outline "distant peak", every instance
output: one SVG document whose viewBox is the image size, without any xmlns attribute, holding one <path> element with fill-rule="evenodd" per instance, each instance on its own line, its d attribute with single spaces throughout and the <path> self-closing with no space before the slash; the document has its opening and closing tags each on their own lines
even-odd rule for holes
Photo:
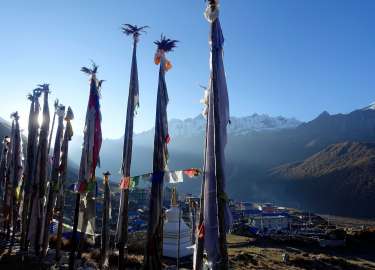
<svg viewBox="0 0 375 270">
<path fill-rule="evenodd" d="M 294 128 L 298 126 L 302 123 L 294 118 L 288 118 L 281 116 L 273 117 L 266 114 L 261 114 L 255 113 L 249 116 L 237 117 L 231 117 L 231 125 L 228 126 L 228 132 L 234 134 L 243 134 L 256 131 L 271 130 L 285 129 L 290 128 Z M 200 114 L 197 116 L 192 118 L 188 118 L 183 120 L 174 119 L 169 121 L 169 131 L 171 135 L 178 136 L 188 136 L 200 134 L 205 130 L 206 126 L 206 122 L 204 117 Z"/>
<path fill-rule="evenodd" d="M 364 110 L 375 110 L 375 102 L 372 103 L 367 106 L 361 109 Z"/>
<path fill-rule="evenodd" d="M 323 111 L 318 117 L 326 117 L 331 115 L 326 111 Z"/>
</svg>

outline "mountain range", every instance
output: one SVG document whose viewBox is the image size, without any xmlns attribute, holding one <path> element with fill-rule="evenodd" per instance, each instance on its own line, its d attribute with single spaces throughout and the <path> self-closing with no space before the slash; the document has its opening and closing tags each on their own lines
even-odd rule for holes
<svg viewBox="0 0 375 270">
<path fill-rule="evenodd" d="M 302 122 L 294 119 L 255 114 L 245 117 L 233 117 L 228 128 L 228 144 L 226 148 L 226 158 L 227 192 L 229 197 L 239 200 L 273 202 L 318 212 L 353 216 L 370 217 L 375 215 L 373 207 L 375 187 L 371 179 L 375 174 L 373 169 L 375 134 L 375 106 L 370 106 L 345 114 L 331 114 L 324 112 L 310 122 Z M 171 140 L 169 145 L 170 157 L 169 166 L 170 170 L 202 166 L 204 143 L 205 119 L 201 116 L 184 120 L 170 120 L 169 129 Z M 155 132 L 151 129 L 134 136 L 132 176 L 152 171 L 153 136 Z M 121 178 L 118 172 L 121 165 L 123 138 L 103 140 L 101 154 L 101 167 L 98 172 L 109 170 L 112 174 L 112 181 L 117 182 Z M 75 136 L 70 146 L 70 158 L 78 164 L 81 153 L 82 136 Z M 200 191 L 200 178 L 178 185 L 179 190 L 199 195 Z M 0 136 L 2 127 L 0 122 Z M 76 165 L 71 167 L 76 169 Z"/>
<path fill-rule="evenodd" d="M 310 190 L 310 196 L 316 196 L 316 200 L 302 200 L 305 190 L 300 186 L 310 186 L 312 176 L 306 175 L 302 178 L 307 180 L 295 186 L 294 192 L 283 192 L 293 186 L 294 176 L 277 172 L 277 168 L 284 165 L 303 161 L 332 145 L 349 142 L 370 143 L 375 142 L 375 110 L 370 106 L 347 114 L 339 114 L 331 115 L 327 112 L 323 112 L 316 118 L 306 123 L 293 119 L 255 114 L 247 117 L 233 118 L 228 129 L 228 144 L 226 149 L 228 196 L 238 200 L 273 202 L 326 213 L 339 214 L 355 216 L 371 216 L 375 213 L 369 212 L 365 202 L 370 202 L 367 195 L 362 198 L 358 198 L 357 206 L 367 210 L 359 212 L 351 208 L 342 208 L 337 199 L 332 196 L 326 196 L 328 200 L 319 200 L 319 188 Z M 170 170 L 192 167 L 202 167 L 203 158 L 205 119 L 201 116 L 184 120 L 171 120 L 169 126 L 171 141 L 169 145 L 170 157 L 169 166 Z M 132 169 L 133 176 L 152 171 L 153 129 L 134 135 L 134 143 Z M 113 175 L 112 180 L 117 182 L 120 177 L 118 173 L 121 163 L 123 138 L 115 140 L 104 140 L 101 154 L 102 170 L 111 170 Z M 178 185 L 180 190 L 196 194 L 200 193 L 200 179 Z M 322 171 L 321 178 L 336 180 L 335 175 Z M 73 160 L 78 160 L 81 152 L 73 150 L 71 156 Z M 327 192 L 336 193 L 332 185 L 325 187 Z M 349 180 L 344 178 L 343 182 L 349 188 L 342 190 L 350 191 Z M 325 182 L 316 181 L 317 186 L 323 187 Z M 365 159 L 368 152 L 359 152 Z M 356 181 L 355 174 L 350 175 Z M 357 187 L 365 188 L 364 184 Z M 348 166 L 348 170 L 355 168 Z"/>
<path fill-rule="evenodd" d="M 169 132 L 171 139 L 169 146 L 170 158 L 170 168 L 187 167 L 201 167 L 202 162 L 203 144 L 206 120 L 201 114 L 196 117 L 183 120 L 173 119 L 169 120 Z M 243 117 L 231 117 L 231 123 L 228 127 L 228 132 L 231 137 L 236 137 L 251 136 L 251 134 L 266 132 L 271 132 L 279 130 L 294 128 L 303 123 L 293 118 L 287 118 L 280 116 L 276 117 L 272 117 L 265 114 L 252 114 L 254 115 Z M 151 171 L 153 139 L 155 130 L 151 129 L 134 135 L 134 145 L 132 169 L 133 174 L 139 174 Z M 101 170 L 110 170 L 116 174 L 121 166 L 121 162 L 123 138 L 117 139 L 107 139 L 103 141 L 101 152 Z M 71 144 L 71 152 L 70 156 L 72 160 L 78 163 L 80 158 L 81 152 L 82 137 L 76 135 Z"/>
</svg>

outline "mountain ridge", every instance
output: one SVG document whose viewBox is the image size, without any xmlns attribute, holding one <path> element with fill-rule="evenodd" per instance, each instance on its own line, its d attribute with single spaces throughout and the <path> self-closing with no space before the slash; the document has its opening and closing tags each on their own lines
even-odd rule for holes
<svg viewBox="0 0 375 270">
<path fill-rule="evenodd" d="M 234 132 L 229 131 L 228 142 L 226 149 L 226 169 L 228 197 L 239 200 L 271 202 L 280 203 L 305 209 L 327 209 L 326 213 L 343 213 L 354 215 L 359 214 L 353 208 L 345 212 L 339 203 L 330 204 L 327 199 L 324 204 L 315 198 L 322 188 L 331 188 L 331 186 L 326 187 L 322 181 L 314 182 L 314 179 L 328 175 L 342 177 L 341 173 L 353 176 L 355 181 L 357 167 L 346 166 L 339 174 L 328 171 L 330 167 L 328 163 L 324 165 L 328 170 L 322 175 L 307 175 L 307 181 L 292 181 L 284 176 L 282 181 L 274 173 L 276 168 L 296 163 L 301 164 L 318 153 L 331 145 L 347 142 L 370 143 L 375 143 L 375 109 L 359 109 L 347 114 L 331 114 L 324 112 L 314 119 L 291 128 L 268 128 L 246 132 L 236 132 L 242 128 L 233 128 Z M 171 143 L 168 145 L 170 157 L 168 166 L 171 170 L 192 167 L 202 167 L 203 161 L 204 137 L 202 121 L 204 117 L 198 116 L 202 119 L 193 119 L 187 120 L 187 126 L 191 125 L 197 127 L 194 131 L 185 136 L 173 131 L 173 122 L 170 126 Z M 131 174 L 138 175 L 152 171 L 153 139 L 153 129 L 134 136 L 133 154 Z M 109 139 L 104 140 L 101 151 L 101 163 L 102 167 L 98 169 L 97 175 L 108 169 L 112 174 L 112 181 L 119 183 L 123 144 L 123 138 L 113 140 Z M 82 137 L 74 136 L 73 141 L 70 145 L 70 158 L 78 164 L 81 154 Z M 197 195 L 200 193 L 200 181 L 187 181 L 179 185 L 179 190 Z M 366 206 L 366 201 L 371 202 L 365 194 L 362 198 L 358 198 L 358 206 Z M 177 121 L 177 130 L 184 130 L 185 126 L 179 126 L 181 122 Z M 295 190 L 299 190 L 300 197 L 293 195 Z M 343 197 L 336 197 L 337 201 L 346 199 Z M 359 153 L 355 146 L 353 149 Z M 363 152 L 364 157 L 368 152 Z M 361 216 L 367 214 L 362 212 Z"/>
<path fill-rule="evenodd" d="M 233 116 L 230 118 L 231 122 L 228 126 L 228 133 L 233 134 L 245 134 L 251 132 L 257 131 L 272 130 L 292 128 L 304 123 L 294 118 L 288 118 L 281 116 L 272 117 L 267 114 L 259 114 L 255 113 L 249 116 L 237 117 Z M 169 134 L 176 136 L 182 136 L 187 137 L 204 133 L 205 128 L 206 124 L 206 120 L 201 114 L 193 118 L 187 118 L 182 120 L 173 118 L 169 120 Z M 153 132 L 153 128 L 145 131 L 137 134 L 135 136 L 139 135 L 143 135 L 147 133 Z"/>
<path fill-rule="evenodd" d="M 322 150 L 301 162 L 283 165 L 273 170 L 272 175 L 272 181 L 279 182 L 274 184 L 280 189 L 279 197 L 285 197 L 288 193 L 288 199 L 295 201 L 288 203 L 303 204 L 313 211 L 331 213 L 347 216 L 374 217 L 375 213 L 373 206 L 375 202 L 375 143 L 351 142 L 343 142 L 328 146 Z"/>
</svg>

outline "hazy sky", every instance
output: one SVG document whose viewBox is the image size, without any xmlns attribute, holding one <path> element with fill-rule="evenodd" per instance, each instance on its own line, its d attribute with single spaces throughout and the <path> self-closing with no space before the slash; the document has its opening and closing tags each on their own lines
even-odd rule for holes
<svg viewBox="0 0 375 270">
<path fill-rule="evenodd" d="M 89 64 L 92 58 L 99 66 L 98 78 L 106 80 L 102 94 L 102 106 L 104 137 L 116 138 L 123 135 L 130 69 L 131 39 L 120 32 L 120 24 L 127 23 L 151 26 L 149 33 L 141 38 L 138 54 L 141 105 L 135 126 L 137 132 L 153 127 L 156 95 L 158 68 L 153 63 L 155 48 L 153 42 L 163 33 L 170 37 L 181 41 L 176 50 L 168 55 L 175 68 L 166 74 L 170 99 L 169 118 L 181 118 L 194 117 L 200 113 L 202 92 L 199 84 L 208 84 L 208 23 L 203 19 L 204 0 L 146 0 L 142 1 L 56 0 L 2 1 L 0 8 L 0 59 L 1 97 L 0 116 L 7 119 L 10 113 L 17 110 L 21 113 L 22 123 L 26 123 L 29 106 L 26 95 L 36 84 L 44 82 L 50 83 L 52 92 L 51 103 L 57 96 L 63 104 L 72 106 L 76 116 L 74 127 L 77 134 L 81 134 L 88 95 L 88 77 L 79 71 L 81 66 Z M 274 116 L 281 115 L 309 121 L 324 110 L 334 113 L 351 111 L 364 106 L 375 100 L 375 0 L 222 0 L 222 27 L 226 38 L 225 51 L 225 61 L 230 97 L 231 115 L 242 116 L 254 113 L 266 113 Z"/>
</svg>

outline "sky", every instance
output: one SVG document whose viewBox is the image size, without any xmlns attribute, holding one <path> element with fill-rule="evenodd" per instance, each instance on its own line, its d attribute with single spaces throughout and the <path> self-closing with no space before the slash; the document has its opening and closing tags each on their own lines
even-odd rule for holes
<svg viewBox="0 0 375 270">
<path fill-rule="evenodd" d="M 26 96 L 38 83 L 49 83 L 51 90 L 50 106 L 57 97 L 65 106 L 71 106 L 76 116 L 73 125 L 77 134 L 82 135 L 89 90 L 88 77 L 80 71 L 80 67 L 88 65 L 92 59 L 99 65 L 98 78 L 107 80 L 103 85 L 101 102 L 103 134 L 104 138 L 120 138 L 124 131 L 132 49 L 132 40 L 120 32 L 121 24 L 126 23 L 151 26 L 147 34 L 141 37 L 138 50 L 138 62 L 140 86 L 140 108 L 135 120 L 135 131 L 140 132 L 151 128 L 154 123 L 158 68 L 152 61 L 156 48 L 153 43 L 162 33 L 171 38 L 179 40 L 178 47 L 167 56 L 174 66 L 166 75 L 170 100 L 168 111 L 168 117 L 181 119 L 197 116 L 203 108 L 199 102 L 203 95 L 200 85 L 207 85 L 209 73 L 209 49 L 208 45 L 209 25 L 203 16 L 204 0 L 146 0 L 142 1 L 116 0 L 101 1 L 97 0 L 13 0 L 2 2 L 0 8 L 0 95 L 1 99 L 0 116 L 8 120 L 10 113 L 18 110 L 21 115 L 21 125 L 26 128 L 29 106 Z M 225 39 L 225 63 L 230 101 L 230 110 L 232 116 L 246 116 L 255 113 L 264 113 L 274 116 L 294 117 L 303 121 L 310 121 L 325 110 L 331 113 L 347 113 L 375 101 L 375 0 L 221 0 L 221 21 Z"/>
</svg>

